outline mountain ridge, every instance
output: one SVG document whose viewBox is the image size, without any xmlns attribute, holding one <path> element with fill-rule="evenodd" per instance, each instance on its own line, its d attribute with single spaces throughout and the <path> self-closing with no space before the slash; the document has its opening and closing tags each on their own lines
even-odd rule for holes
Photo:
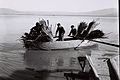
<svg viewBox="0 0 120 80">
<path fill-rule="evenodd" d="M 39 15 L 54 16 L 89 16 L 104 17 L 117 17 L 118 15 L 117 9 L 115 8 L 111 8 L 98 10 L 85 12 L 54 12 L 40 11 L 19 11 L 7 8 L 0 8 L 0 15 Z"/>
</svg>

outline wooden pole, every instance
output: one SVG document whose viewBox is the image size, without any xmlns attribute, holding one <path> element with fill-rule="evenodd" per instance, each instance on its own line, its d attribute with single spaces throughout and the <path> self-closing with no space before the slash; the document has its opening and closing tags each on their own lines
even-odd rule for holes
<svg viewBox="0 0 120 80">
<path fill-rule="evenodd" d="M 104 44 L 116 47 L 120 47 L 120 45 L 110 43 L 98 41 L 96 40 L 89 40 L 91 41 Z"/>
<path fill-rule="evenodd" d="M 107 63 L 109 70 L 111 80 L 120 80 L 119 71 L 117 70 L 119 70 L 115 63 L 112 59 L 108 59 Z"/>
</svg>

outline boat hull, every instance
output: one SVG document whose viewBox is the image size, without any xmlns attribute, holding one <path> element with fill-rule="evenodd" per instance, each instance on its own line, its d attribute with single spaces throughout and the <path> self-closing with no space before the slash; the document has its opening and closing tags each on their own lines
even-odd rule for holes
<svg viewBox="0 0 120 80">
<path fill-rule="evenodd" d="M 34 44 L 34 46 L 31 47 L 26 49 L 31 49 L 31 50 L 38 49 L 38 50 L 63 50 L 63 49 L 72 49 L 77 47 L 77 48 L 83 48 L 84 47 L 84 48 L 90 46 L 96 45 L 96 43 L 95 42 L 91 42 L 89 40 L 86 40 L 82 42 L 82 40 L 71 40 L 71 41 L 53 41 L 53 42 L 42 42 L 42 43 Z M 79 44 L 80 44 L 80 45 Z M 79 45 L 79 46 L 78 46 Z"/>
</svg>

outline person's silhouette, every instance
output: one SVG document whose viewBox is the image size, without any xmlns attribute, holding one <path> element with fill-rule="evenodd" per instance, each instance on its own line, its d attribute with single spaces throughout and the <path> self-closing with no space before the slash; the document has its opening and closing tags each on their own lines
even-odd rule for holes
<svg viewBox="0 0 120 80">
<path fill-rule="evenodd" d="M 76 28 L 74 28 L 74 25 L 71 25 L 71 30 L 68 36 L 71 36 L 71 33 L 73 38 L 76 34 Z"/>
<path fill-rule="evenodd" d="M 58 35 L 59 41 L 63 41 L 63 39 L 65 32 L 64 28 L 62 27 L 60 23 L 59 24 L 58 22 L 57 27 L 58 25 L 55 36 L 56 38 L 58 31 L 59 33 L 59 37 Z"/>
</svg>

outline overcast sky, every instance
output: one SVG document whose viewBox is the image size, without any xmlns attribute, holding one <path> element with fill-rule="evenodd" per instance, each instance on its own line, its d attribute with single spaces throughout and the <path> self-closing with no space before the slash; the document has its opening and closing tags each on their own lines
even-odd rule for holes
<svg viewBox="0 0 120 80">
<path fill-rule="evenodd" d="M 66 12 L 64 11 L 69 12 L 83 12 L 96 10 L 100 9 L 111 8 L 117 8 L 118 3 L 116 2 L 119 0 L 0 0 L 0 8 L 9 8 L 22 11 L 62 11 Z"/>
</svg>

